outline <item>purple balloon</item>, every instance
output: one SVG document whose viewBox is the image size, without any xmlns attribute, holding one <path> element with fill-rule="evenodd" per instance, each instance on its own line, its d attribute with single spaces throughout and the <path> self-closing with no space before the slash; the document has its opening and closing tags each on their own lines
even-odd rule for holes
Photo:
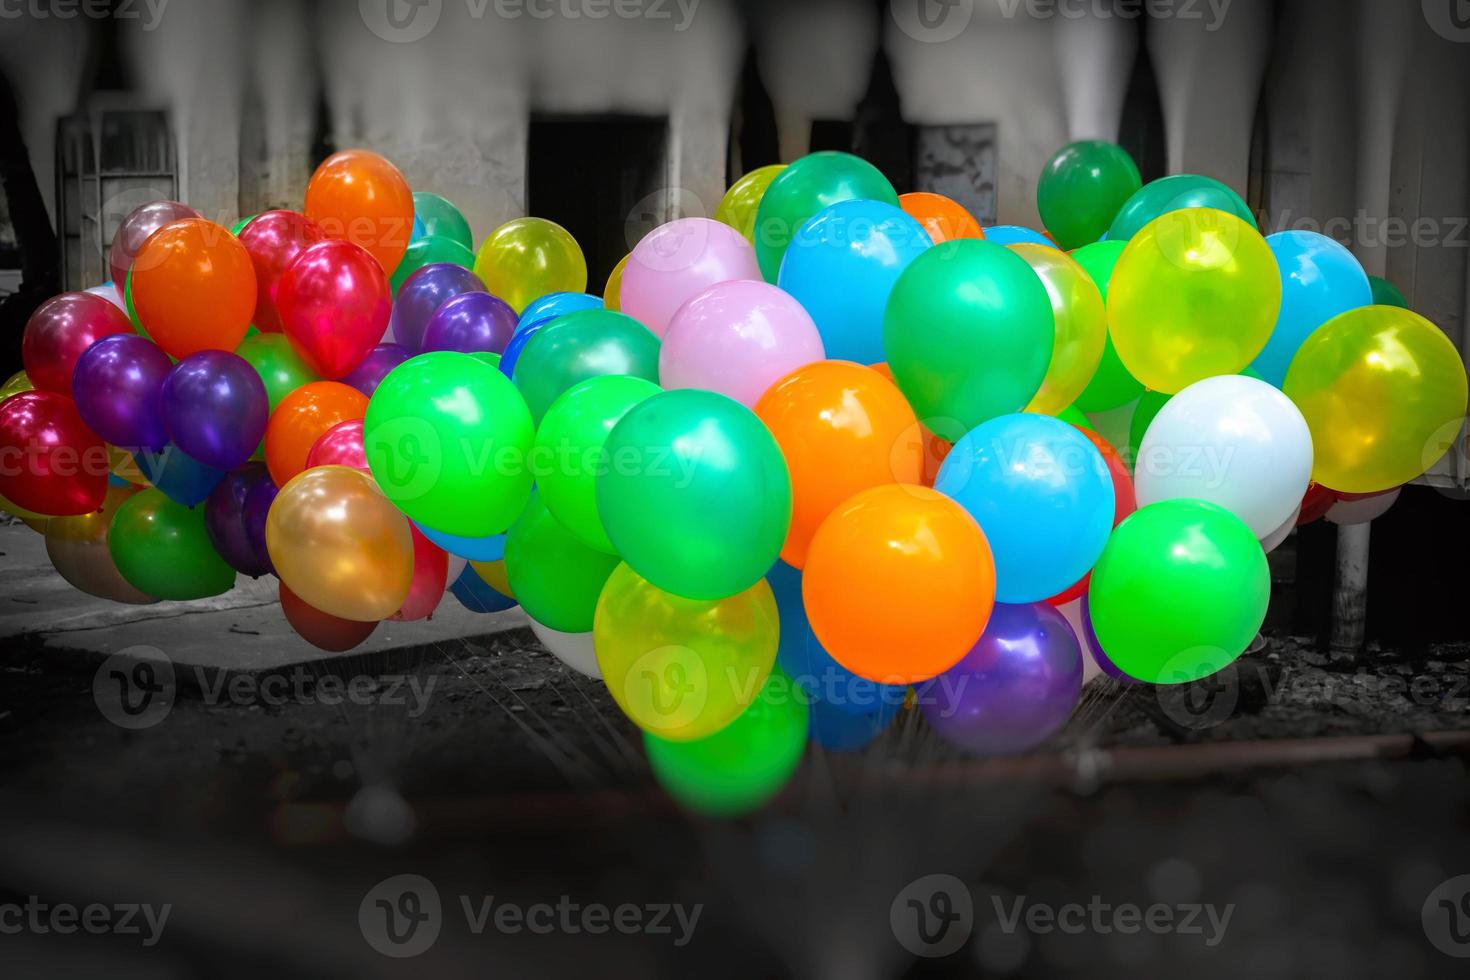
<svg viewBox="0 0 1470 980">
<path fill-rule="evenodd" d="M 249 363 L 235 354 L 217 350 L 204 350 L 188 356 L 175 365 L 162 386 L 161 401 L 163 417 L 172 441 L 187 454 L 198 461 L 214 468 L 228 470 L 244 464 L 262 442 L 270 412 L 268 397 L 262 378 Z"/>
<path fill-rule="evenodd" d="M 373 348 L 361 364 L 351 372 L 339 379 L 341 383 L 349 385 L 371 398 L 376 388 L 391 370 L 413 356 L 413 352 L 399 343 L 384 343 Z"/>
<path fill-rule="evenodd" d="M 430 319 L 423 336 L 422 351 L 455 351 L 463 353 L 503 353 L 515 331 L 519 319 L 510 305 L 488 292 L 470 292 L 453 297 L 441 304 Z"/>
<path fill-rule="evenodd" d="M 271 482 L 265 465 L 261 463 L 250 463 L 227 474 L 210 495 L 205 504 L 205 529 L 215 549 L 228 564 L 239 572 L 256 578 L 273 570 L 268 560 L 263 561 L 252 540 L 247 526 L 246 507 L 250 494 L 260 481 Z"/>
<path fill-rule="evenodd" d="M 1076 634 L 1061 613 L 1045 602 L 1029 604 L 996 604 L 982 636 L 958 663 L 920 688 L 918 699 L 927 721 L 944 740 L 968 750 L 989 755 L 1026 751 L 1046 740 L 1066 722 L 1079 701 L 1083 674 L 1082 655 Z"/>
<path fill-rule="evenodd" d="M 106 337 L 89 347 L 77 362 L 72 379 L 72 389 L 78 410 L 86 424 L 107 443 L 135 450 L 160 450 L 170 441 L 160 406 L 160 393 L 172 367 L 172 361 L 162 350 L 145 338 L 134 335 L 119 334 Z"/>
<path fill-rule="evenodd" d="M 266 524 L 269 510 L 278 493 L 278 488 L 267 473 L 255 483 L 248 493 L 244 503 L 244 519 L 247 536 L 260 564 L 274 575 L 275 570 L 269 554 L 266 542 Z"/>
<path fill-rule="evenodd" d="M 1088 596 L 1084 594 L 1081 607 L 1081 618 L 1084 634 L 1083 639 L 1087 644 L 1094 661 L 1103 673 L 1124 683 L 1135 684 L 1139 682 L 1119 669 L 1106 654 L 1098 640 L 1092 623 Z"/>
<path fill-rule="evenodd" d="M 415 353 L 422 351 L 425 331 L 433 314 L 447 299 L 469 292 L 489 292 L 482 281 L 469 269 L 450 263 L 435 263 L 424 266 L 408 276 L 401 286 L 393 303 L 392 328 L 395 341 Z"/>
</svg>

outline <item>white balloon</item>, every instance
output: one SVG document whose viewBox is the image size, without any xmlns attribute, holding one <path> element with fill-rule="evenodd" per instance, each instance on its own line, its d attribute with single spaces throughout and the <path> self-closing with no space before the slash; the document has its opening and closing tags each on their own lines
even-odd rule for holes
<svg viewBox="0 0 1470 980">
<path fill-rule="evenodd" d="M 1300 515 L 1301 507 L 1299 503 L 1292 514 L 1272 533 L 1261 539 L 1261 544 L 1265 553 L 1269 554 L 1281 545 L 1295 528 Z"/>
<path fill-rule="evenodd" d="M 468 563 L 467 559 L 447 552 L 448 564 L 446 583 L 446 593 L 450 590 L 463 572 Z"/>
<path fill-rule="evenodd" d="M 557 659 L 570 668 L 590 678 L 601 679 L 600 669 L 594 652 L 592 632 L 568 633 L 554 630 L 532 619 L 530 625 L 537 638 Z"/>
<path fill-rule="evenodd" d="M 1398 487 L 1384 492 L 1355 499 L 1342 499 L 1333 504 L 1325 515 L 1327 520 L 1337 525 L 1351 525 L 1367 523 L 1381 516 L 1389 510 L 1397 500 L 1402 488 Z"/>
<path fill-rule="evenodd" d="M 1309 481 L 1313 459 L 1311 433 L 1298 408 L 1280 391 L 1263 381 L 1240 375 L 1210 377 L 1187 387 L 1170 399 L 1149 426 L 1140 448 L 1135 481 L 1139 507 L 1163 500 L 1190 498 L 1216 503 L 1237 515 L 1259 539 L 1274 533 L 1301 501 Z"/>
<path fill-rule="evenodd" d="M 111 282 L 89 288 L 84 291 L 107 300 L 126 314 L 127 308 L 124 299 Z"/>
</svg>

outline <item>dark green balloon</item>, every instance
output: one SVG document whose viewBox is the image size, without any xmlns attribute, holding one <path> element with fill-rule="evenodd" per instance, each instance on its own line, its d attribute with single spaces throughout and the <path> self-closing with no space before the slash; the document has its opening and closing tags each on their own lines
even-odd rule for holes
<svg viewBox="0 0 1470 980">
<path fill-rule="evenodd" d="M 1075 401 L 1075 406 L 1085 412 L 1102 412 L 1117 408 L 1139 397 L 1144 392 L 1144 386 L 1129 373 L 1119 358 L 1109 335 L 1105 340 L 1105 347 L 1097 370 L 1088 385 Z M 1088 273 L 1098 287 L 1106 303 L 1112 271 L 1126 246 L 1125 242 L 1108 240 L 1087 245 L 1073 252 L 1072 256 Z"/>
<path fill-rule="evenodd" d="M 432 234 L 410 243 L 402 260 L 390 278 L 391 289 L 395 295 L 409 275 L 427 265 L 441 263 L 455 264 L 468 268 L 473 268 L 475 256 L 471 250 L 452 238 Z"/>
<path fill-rule="evenodd" d="M 416 216 L 424 227 L 426 235 L 450 238 L 470 250 L 474 249 L 474 241 L 470 225 L 461 212 L 453 203 L 440 195 L 429 192 L 419 191 L 412 194 Z"/>
<path fill-rule="evenodd" d="M 629 375 L 657 383 L 660 341 L 647 327 L 623 313 L 601 309 L 586 309 L 558 317 L 538 331 L 525 346 L 515 364 L 513 381 L 523 395 L 537 426 L 556 398 L 579 382 L 589 378 L 607 375 Z"/>
<path fill-rule="evenodd" d="M 1255 228 L 1257 222 L 1248 205 L 1234 190 L 1216 179 L 1200 175 L 1180 174 L 1157 179 L 1142 187 L 1122 206 L 1108 230 L 1108 241 L 1126 242 L 1147 224 L 1165 213 L 1188 208 L 1213 208 L 1233 214 Z"/>
<path fill-rule="evenodd" d="M 802 226 L 823 209 L 839 202 L 857 199 L 875 200 L 898 206 L 898 196 L 891 184 L 875 166 L 852 154 L 834 151 L 821 151 L 799 159 L 776 176 L 761 199 L 756 215 L 754 244 L 761 273 L 767 282 L 775 283 L 787 247 Z"/>
<path fill-rule="evenodd" d="M 884 345 L 890 372 L 921 420 L 943 438 L 952 441 L 990 418 L 1021 411 L 1039 389 L 1051 359 L 1054 343 L 1053 312 L 1046 288 L 1027 262 L 1005 246 L 967 238 L 924 251 L 901 274 L 890 295 L 884 321 Z"/>
<path fill-rule="evenodd" d="M 1381 277 L 1369 275 L 1369 279 L 1373 305 L 1383 305 L 1409 309 L 1409 305 L 1403 293 L 1389 281 Z"/>
<path fill-rule="evenodd" d="M 1109 229 L 1120 209 L 1143 186 L 1136 163 L 1127 152 L 1114 143 L 1090 140 L 1069 144 L 1054 155 L 1042 171 L 1037 194 L 1039 213 L 1045 227 L 1064 250 L 1071 250 L 1099 240 Z"/>
<path fill-rule="evenodd" d="M 506 573 L 516 599 L 528 615 L 537 622 L 559 632 L 582 633 L 593 630 L 594 612 L 604 584 L 620 562 L 619 557 L 594 550 L 582 543 L 547 510 L 539 493 L 533 492 L 525 511 L 508 532 L 505 548 Z"/>
<path fill-rule="evenodd" d="M 108 532 L 109 552 L 120 573 L 134 588 L 161 599 L 190 600 L 219 595 L 233 587 L 236 573 L 214 549 L 206 533 L 204 507 L 188 508 L 169 499 L 159 490 L 150 488 L 134 494 L 121 505 L 114 516 Z"/>
</svg>

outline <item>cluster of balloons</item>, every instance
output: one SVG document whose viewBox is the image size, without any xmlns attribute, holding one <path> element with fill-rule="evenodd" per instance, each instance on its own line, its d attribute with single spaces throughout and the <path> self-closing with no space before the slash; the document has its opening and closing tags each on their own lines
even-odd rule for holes
<svg viewBox="0 0 1470 980">
<path fill-rule="evenodd" d="M 1091 141 L 1063 148 L 1041 174 L 1037 205 L 1046 230 L 980 225 L 960 204 L 933 193 L 899 194 L 876 168 L 851 154 L 824 152 L 746 175 L 730 188 L 714 217 L 671 220 L 635 242 L 599 297 L 588 293 L 584 255 L 566 230 L 537 217 L 509 221 L 475 248 L 468 222 L 448 200 L 411 189 L 391 163 L 365 150 L 336 153 L 313 175 L 302 212 L 270 211 L 225 230 L 174 201 L 145 205 L 123 222 L 111 253 L 114 283 L 50 300 L 26 328 L 25 368 L 0 401 L 0 449 L 25 463 L 0 473 L 4 506 L 41 526 L 58 570 L 81 589 L 125 602 L 196 598 L 229 589 L 236 573 L 277 575 L 286 618 L 307 641 L 334 651 L 361 644 L 380 620 L 426 618 L 448 592 L 478 613 L 521 606 L 542 643 L 573 670 L 600 679 L 643 736 L 655 776 L 686 804 L 709 813 L 743 813 L 776 793 L 798 764 L 808 737 L 834 751 L 873 740 L 911 702 L 943 738 L 974 752 L 1022 752 L 1055 734 L 1077 704 L 1087 661 L 1132 682 L 1174 685 L 1215 673 L 1242 653 L 1263 621 L 1270 592 L 1265 554 L 1303 520 L 1370 521 L 1450 447 L 1466 411 L 1465 370 L 1440 330 L 1388 298 L 1341 245 L 1307 231 L 1263 237 L 1238 194 L 1206 176 L 1179 175 L 1146 184 L 1120 147 Z"/>
</svg>

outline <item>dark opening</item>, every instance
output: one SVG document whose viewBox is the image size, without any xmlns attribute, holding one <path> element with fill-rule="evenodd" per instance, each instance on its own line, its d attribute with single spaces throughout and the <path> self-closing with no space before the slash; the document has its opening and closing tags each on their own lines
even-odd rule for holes
<svg viewBox="0 0 1470 980">
<path fill-rule="evenodd" d="M 1157 80 L 1146 45 L 1140 39 L 1140 48 L 1126 92 L 1120 125 L 1119 144 L 1132 155 L 1139 168 L 1142 180 L 1146 183 L 1167 175 L 1167 149 L 1163 115 Z"/>
<path fill-rule="evenodd" d="M 647 212 L 662 205 L 649 200 L 666 187 L 668 124 L 666 117 L 603 115 L 592 117 L 536 116 L 531 119 L 528 138 L 527 185 L 528 213 L 562 224 L 583 248 L 588 267 L 588 290 L 597 294 L 618 262 L 644 232 L 667 216 Z"/>
</svg>

